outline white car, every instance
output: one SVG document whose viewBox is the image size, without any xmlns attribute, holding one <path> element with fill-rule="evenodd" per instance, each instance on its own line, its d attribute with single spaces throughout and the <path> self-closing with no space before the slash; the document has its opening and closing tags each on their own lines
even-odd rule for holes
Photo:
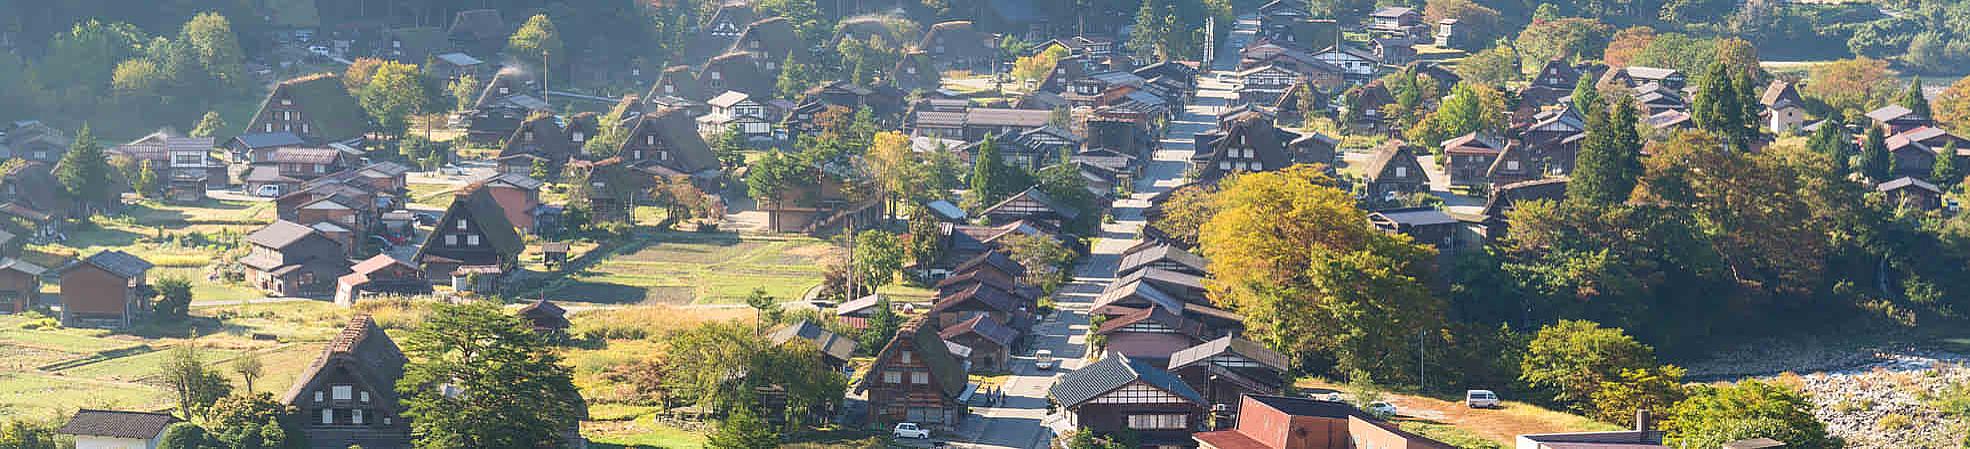
<svg viewBox="0 0 1970 449">
<path fill-rule="evenodd" d="M 254 193 L 255 196 L 261 197 L 272 198 L 281 196 L 281 189 L 279 185 L 271 184 L 260 186 Z"/>
<path fill-rule="evenodd" d="M 1366 407 L 1366 411 L 1377 416 L 1384 417 L 1390 417 L 1395 416 L 1399 413 L 1397 407 L 1390 403 L 1385 401 L 1378 401 L 1370 404 Z"/>
<path fill-rule="evenodd" d="M 920 427 L 915 423 L 906 422 L 902 423 L 898 423 L 893 430 L 892 434 L 893 438 L 901 439 L 903 438 L 928 439 L 930 435 L 928 430 Z"/>
<path fill-rule="evenodd" d="M 1035 365 L 1038 369 L 1047 370 L 1054 368 L 1057 363 L 1053 356 L 1052 351 L 1043 349 L 1035 351 Z"/>
<path fill-rule="evenodd" d="M 322 46 L 311 46 L 307 48 L 309 52 L 323 57 L 329 57 L 331 54 L 329 48 Z"/>
<path fill-rule="evenodd" d="M 1493 391 L 1487 390 L 1467 390 L 1466 397 L 1466 403 L 1469 408 L 1495 408 L 1501 405 L 1499 397 Z"/>
</svg>

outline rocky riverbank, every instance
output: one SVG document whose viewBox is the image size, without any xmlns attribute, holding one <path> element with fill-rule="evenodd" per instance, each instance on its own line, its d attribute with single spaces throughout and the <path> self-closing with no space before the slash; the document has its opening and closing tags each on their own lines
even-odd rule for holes
<svg viewBox="0 0 1970 449">
<path fill-rule="evenodd" d="M 1966 369 L 1961 358 L 1953 355 L 1881 354 L 1875 357 L 1878 362 L 1848 370 L 1821 372 L 1800 376 L 1787 374 L 1776 377 L 1782 382 L 1793 383 L 1808 395 L 1815 407 L 1815 416 L 1826 424 L 1829 434 L 1846 440 L 1849 448 L 1928 448 L 1959 447 L 1970 427 L 1960 419 L 1945 415 L 1933 402 L 1933 397 L 1954 385 L 1970 382 L 1970 369 Z"/>
</svg>

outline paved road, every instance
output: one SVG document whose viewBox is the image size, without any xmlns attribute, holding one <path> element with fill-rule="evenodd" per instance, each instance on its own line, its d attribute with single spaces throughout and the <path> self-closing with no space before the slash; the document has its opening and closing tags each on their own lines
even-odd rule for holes
<svg viewBox="0 0 1970 449">
<path fill-rule="evenodd" d="M 960 432 L 961 446 L 1023 449 L 1047 447 L 1051 436 L 1071 429 L 1060 416 L 1046 414 L 1046 390 L 1061 375 L 1084 366 L 1087 354 L 1088 312 L 1094 299 L 1113 279 L 1123 251 L 1137 242 L 1144 223 L 1142 213 L 1148 205 L 1148 198 L 1180 185 L 1192 153 L 1191 135 L 1214 127 L 1215 114 L 1234 96 L 1228 84 L 1217 82 L 1213 73 L 1200 78 L 1200 92 L 1195 104 L 1187 105 L 1181 117 L 1173 122 L 1165 134 L 1162 147 L 1147 164 L 1132 196 L 1115 200 L 1112 207 L 1116 222 L 1105 224 L 1089 255 L 1077 266 L 1074 282 L 1064 287 L 1055 300 L 1060 311 L 1034 328 L 1034 348 L 1050 350 L 1062 362 L 1059 369 L 1045 372 L 1034 368 L 1030 354 L 1014 358 L 1014 373 L 1002 387 L 1007 398 L 1002 407 L 974 407 L 975 417 Z"/>
</svg>

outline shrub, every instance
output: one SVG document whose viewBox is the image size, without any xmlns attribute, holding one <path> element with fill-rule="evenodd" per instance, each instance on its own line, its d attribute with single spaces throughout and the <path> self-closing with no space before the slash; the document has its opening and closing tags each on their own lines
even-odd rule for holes
<svg viewBox="0 0 1970 449">
<path fill-rule="evenodd" d="M 1875 424 L 1876 431 L 1892 431 L 1906 429 L 1913 427 L 1913 421 L 1909 416 L 1901 414 L 1887 414 L 1878 419 Z"/>
</svg>

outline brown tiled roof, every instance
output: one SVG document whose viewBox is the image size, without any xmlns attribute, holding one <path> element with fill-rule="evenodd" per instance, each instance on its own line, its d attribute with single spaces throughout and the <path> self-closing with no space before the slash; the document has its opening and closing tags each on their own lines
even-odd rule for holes
<svg viewBox="0 0 1970 449">
<path fill-rule="evenodd" d="M 299 241 L 314 233 L 313 229 L 305 225 L 285 220 L 277 220 L 255 231 L 247 236 L 247 241 L 256 245 L 280 249 Z"/>
</svg>

